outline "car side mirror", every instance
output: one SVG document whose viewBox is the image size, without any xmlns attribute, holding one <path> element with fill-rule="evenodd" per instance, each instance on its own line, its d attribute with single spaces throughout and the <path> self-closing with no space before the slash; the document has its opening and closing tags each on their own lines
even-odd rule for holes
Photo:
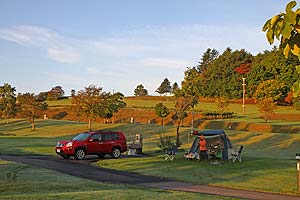
<svg viewBox="0 0 300 200">
<path fill-rule="evenodd" d="M 95 141 L 91 138 L 87 141 L 91 142 Z"/>
</svg>

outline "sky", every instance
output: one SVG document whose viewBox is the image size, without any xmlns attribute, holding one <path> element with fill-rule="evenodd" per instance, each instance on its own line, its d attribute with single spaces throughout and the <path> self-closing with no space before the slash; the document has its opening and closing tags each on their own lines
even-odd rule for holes
<svg viewBox="0 0 300 200">
<path fill-rule="evenodd" d="M 62 86 L 68 96 L 72 89 L 79 91 L 92 84 L 102 88 L 107 92 L 121 92 L 127 96 L 132 96 L 137 85 L 142 84 L 148 91 L 150 95 L 159 95 L 155 92 L 164 78 L 168 78 L 172 85 L 175 81 L 180 85 L 186 69 L 197 65 L 203 53 L 209 48 L 218 50 L 221 54 L 228 46 L 234 50 L 244 49 L 254 55 L 272 48 L 267 41 L 261 29 L 266 20 L 279 13 L 284 11 L 288 0 L 151 0 L 42 0 L 0 0 L 0 85 L 8 83 L 15 87 L 18 93 L 30 92 L 38 94 L 40 92 L 47 91 L 56 86 Z"/>
</svg>

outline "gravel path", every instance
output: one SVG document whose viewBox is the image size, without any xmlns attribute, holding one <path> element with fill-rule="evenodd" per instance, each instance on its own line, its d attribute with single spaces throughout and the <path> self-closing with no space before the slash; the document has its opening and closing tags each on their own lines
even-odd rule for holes
<svg viewBox="0 0 300 200">
<path fill-rule="evenodd" d="M 17 155 L 0 155 L 0 159 L 12 161 L 30 165 L 49 169 L 74 176 L 97 181 L 118 184 L 129 184 L 152 188 L 156 188 L 160 189 L 192 192 L 206 194 L 239 198 L 247 199 L 268 200 L 300 200 L 300 196 L 281 195 L 277 194 L 242 190 L 217 187 L 205 185 L 198 185 L 153 176 L 147 176 L 136 173 L 101 168 L 91 165 L 91 162 L 94 162 L 98 160 L 93 157 L 88 157 L 88 159 L 82 161 L 72 160 L 66 160 L 59 157 L 47 156 Z"/>
</svg>

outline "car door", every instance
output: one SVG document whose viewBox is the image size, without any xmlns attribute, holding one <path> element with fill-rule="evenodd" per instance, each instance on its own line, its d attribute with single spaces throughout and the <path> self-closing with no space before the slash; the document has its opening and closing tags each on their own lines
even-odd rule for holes
<svg viewBox="0 0 300 200">
<path fill-rule="evenodd" d="M 104 151 L 107 153 L 110 153 L 113 145 L 114 143 L 112 136 L 112 134 L 110 133 L 106 133 L 102 135 L 102 139 Z"/>
<path fill-rule="evenodd" d="M 92 135 L 88 141 L 87 148 L 88 154 L 93 154 L 101 152 L 101 149 L 103 149 L 102 134 L 98 133 L 97 133 L 93 135 Z"/>
</svg>

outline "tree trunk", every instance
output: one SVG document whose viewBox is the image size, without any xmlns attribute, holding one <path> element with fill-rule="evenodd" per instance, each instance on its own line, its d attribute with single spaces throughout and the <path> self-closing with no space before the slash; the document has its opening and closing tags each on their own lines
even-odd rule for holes
<svg viewBox="0 0 300 200">
<path fill-rule="evenodd" d="M 162 116 L 161 121 L 161 125 L 164 126 L 164 118 Z"/>
<path fill-rule="evenodd" d="M 91 130 L 91 119 L 89 117 L 88 122 L 88 128 L 90 132 Z"/>
<path fill-rule="evenodd" d="M 31 122 L 32 130 L 33 131 L 35 131 L 35 124 L 34 117 Z"/>
<path fill-rule="evenodd" d="M 194 105 L 192 105 L 192 115 L 191 128 L 191 134 L 193 134 L 194 126 Z"/>
<path fill-rule="evenodd" d="M 178 148 L 180 145 L 179 135 L 180 121 L 179 121 L 177 125 L 176 132 L 176 144 Z"/>
</svg>

